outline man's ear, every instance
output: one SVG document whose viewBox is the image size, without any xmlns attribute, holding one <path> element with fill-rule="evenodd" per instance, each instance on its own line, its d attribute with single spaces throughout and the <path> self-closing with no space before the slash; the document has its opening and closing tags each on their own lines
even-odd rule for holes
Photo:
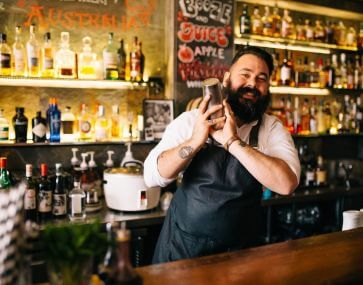
<svg viewBox="0 0 363 285">
<path fill-rule="evenodd" d="M 230 79 L 230 72 L 228 71 L 226 71 L 224 75 L 223 81 L 222 83 L 223 87 L 227 87 L 228 85 L 228 83 Z"/>
</svg>

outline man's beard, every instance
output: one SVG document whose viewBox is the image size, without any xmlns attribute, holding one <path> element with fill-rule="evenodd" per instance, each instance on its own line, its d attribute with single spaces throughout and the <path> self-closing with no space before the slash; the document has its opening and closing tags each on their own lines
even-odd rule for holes
<svg viewBox="0 0 363 285">
<path fill-rule="evenodd" d="M 268 92 L 266 95 L 262 95 L 260 91 L 256 88 L 246 87 L 241 87 L 236 90 L 231 90 L 231 85 L 230 82 L 224 90 L 226 99 L 235 115 L 244 123 L 249 123 L 261 118 L 267 109 L 271 100 L 271 95 L 268 90 Z M 249 99 L 243 98 L 244 94 L 252 94 L 256 99 L 255 103 Z"/>
</svg>

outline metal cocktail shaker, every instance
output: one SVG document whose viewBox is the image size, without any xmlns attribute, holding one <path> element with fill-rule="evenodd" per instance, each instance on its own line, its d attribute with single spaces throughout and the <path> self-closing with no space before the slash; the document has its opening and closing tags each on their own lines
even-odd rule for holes
<svg viewBox="0 0 363 285">
<path fill-rule="evenodd" d="M 209 105 L 208 103 L 208 108 L 212 107 L 210 106 L 218 105 L 222 104 L 223 100 L 223 98 L 220 81 L 216 78 L 210 78 L 206 79 L 202 82 L 203 96 L 204 97 L 209 94 L 210 96 Z M 223 117 L 224 115 L 224 110 L 223 108 L 217 112 L 210 115 L 210 119 L 214 119 L 216 118 Z"/>
</svg>

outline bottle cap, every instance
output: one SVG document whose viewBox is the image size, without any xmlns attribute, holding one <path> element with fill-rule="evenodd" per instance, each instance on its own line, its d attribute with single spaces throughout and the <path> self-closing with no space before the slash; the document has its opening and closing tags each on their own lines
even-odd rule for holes
<svg viewBox="0 0 363 285">
<path fill-rule="evenodd" d="M 32 172 L 33 168 L 32 164 L 27 164 L 25 165 L 26 171 L 26 177 L 30 177 L 32 176 Z"/>
<path fill-rule="evenodd" d="M 47 164 L 43 163 L 41 165 L 41 176 L 47 176 L 47 171 L 48 169 Z"/>
<path fill-rule="evenodd" d="M 5 168 L 7 167 L 7 158 L 5 157 L 0 157 L 0 168 L 4 169 Z"/>
</svg>

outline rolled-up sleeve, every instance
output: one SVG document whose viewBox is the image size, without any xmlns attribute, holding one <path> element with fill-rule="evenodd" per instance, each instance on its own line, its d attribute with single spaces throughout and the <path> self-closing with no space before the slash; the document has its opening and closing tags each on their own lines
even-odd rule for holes
<svg viewBox="0 0 363 285">
<path fill-rule="evenodd" d="M 159 186 L 164 187 L 166 186 L 176 179 L 176 177 L 172 179 L 165 178 L 160 175 L 157 165 L 157 161 L 160 154 L 164 151 L 175 147 L 179 145 L 184 142 L 191 137 L 197 113 L 196 114 L 197 109 L 192 111 L 186 112 L 183 113 L 168 125 L 165 131 L 161 140 L 151 151 L 148 155 L 144 163 L 144 178 L 145 182 L 148 187 L 152 187 Z"/>
</svg>

